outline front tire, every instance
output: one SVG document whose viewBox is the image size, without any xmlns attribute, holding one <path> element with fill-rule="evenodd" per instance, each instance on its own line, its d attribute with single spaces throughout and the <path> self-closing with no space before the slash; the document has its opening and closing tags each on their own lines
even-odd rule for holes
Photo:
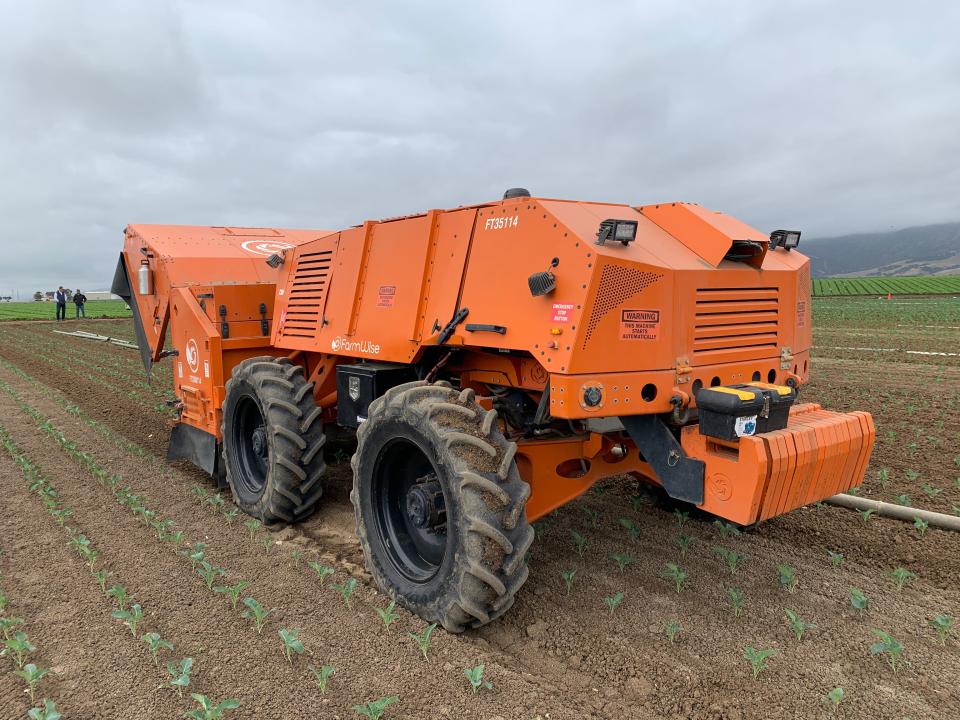
<svg viewBox="0 0 960 720">
<path fill-rule="evenodd" d="M 524 512 L 531 488 L 521 479 L 514 458 L 516 444 L 506 440 L 496 423 L 496 411 L 486 411 L 477 404 L 472 389 L 458 392 L 445 383 L 429 384 L 421 381 L 394 387 L 371 404 L 367 420 L 358 428 L 358 447 L 352 459 L 354 486 L 350 496 L 355 508 L 358 534 L 367 566 L 377 585 L 391 598 L 429 622 L 438 622 L 451 633 L 482 626 L 506 612 L 529 574 L 524 559 L 534 535 Z"/>
<path fill-rule="evenodd" d="M 321 478 L 325 470 L 323 451 L 325 440 L 321 419 L 321 410 L 313 400 L 313 385 L 305 380 L 302 367 L 285 358 L 257 357 L 243 361 L 234 368 L 231 379 L 226 383 L 226 396 L 223 408 L 223 462 L 226 478 L 236 503 L 243 511 L 267 524 L 280 521 L 291 523 L 304 520 L 313 512 L 323 492 Z"/>
</svg>

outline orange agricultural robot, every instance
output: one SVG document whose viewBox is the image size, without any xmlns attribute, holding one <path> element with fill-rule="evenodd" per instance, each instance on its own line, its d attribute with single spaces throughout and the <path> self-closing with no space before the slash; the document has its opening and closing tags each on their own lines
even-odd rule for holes
<svg viewBox="0 0 960 720">
<path fill-rule="evenodd" d="M 529 523 L 577 497 L 602 478 L 627 474 L 660 485 L 668 496 L 738 524 L 751 525 L 860 484 L 873 446 L 874 426 L 867 412 L 837 413 L 794 401 L 808 376 L 811 323 L 809 260 L 795 250 L 800 233 L 780 230 L 768 236 L 727 215 L 684 202 L 639 206 L 535 198 L 517 187 L 498 201 L 364 223 L 341 231 L 129 225 L 112 290 L 129 301 L 144 364 L 172 359 L 178 421 L 172 431 L 169 458 L 188 458 L 230 488 L 238 507 L 264 522 L 297 522 L 311 515 L 323 489 L 325 426 L 356 430 L 351 499 L 368 570 L 382 590 L 420 616 L 455 632 L 482 625 L 508 611 L 528 574 L 524 559 L 534 537 Z"/>
</svg>

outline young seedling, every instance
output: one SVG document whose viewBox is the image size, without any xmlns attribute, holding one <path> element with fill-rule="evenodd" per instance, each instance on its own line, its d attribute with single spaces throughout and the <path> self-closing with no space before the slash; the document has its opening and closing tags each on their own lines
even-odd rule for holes
<svg viewBox="0 0 960 720">
<path fill-rule="evenodd" d="M 681 626 L 677 620 L 671 619 L 665 623 L 664 630 L 670 642 L 674 643 L 682 630 Z"/>
<path fill-rule="evenodd" d="M 193 720 L 219 720 L 224 717 L 226 711 L 238 708 L 240 704 L 238 700 L 233 698 L 226 699 L 217 704 L 206 696 L 194 692 L 191 696 L 199 706 L 199 708 L 185 713 L 185 716 Z"/>
<path fill-rule="evenodd" d="M 630 564 L 634 562 L 634 560 L 629 554 L 623 553 L 617 553 L 610 556 L 611 560 L 615 562 L 620 572 L 623 573 L 626 567 Z"/>
<path fill-rule="evenodd" d="M 630 518 L 623 517 L 619 519 L 620 525 L 626 529 L 632 540 L 638 540 L 640 535 L 640 527 Z"/>
<path fill-rule="evenodd" d="M 690 515 L 688 511 L 681 511 L 677 509 L 674 509 L 673 513 L 676 521 L 681 529 L 688 520 Z"/>
<path fill-rule="evenodd" d="M 197 573 L 203 578 L 208 589 L 213 590 L 213 584 L 218 577 L 225 576 L 226 572 L 223 568 L 214 566 L 209 561 L 203 560 L 197 569 Z"/>
<path fill-rule="evenodd" d="M 843 688 L 838 686 L 823 696 L 823 701 L 831 705 L 834 712 L 836 714 L 841 703 L 845 697 L 845 692 Z"/>
<path fill-rule="evenodd" d="M 741 531 L 734 524 L 717 519 L 713 523 L 720 533 L 721 537 L 726 538 L 739 535 Z"/>
<path fill-rule="evenodd" d="M 573 584 L 577 571 L 576 569 L 570 569 L 565 571 L 561 572 L 561 577 L 563 578 L 566 588 L 566 594 L 570 596 Z"/>
<path fill-rule="evenodd" d="M 844 559 L 844 555 L 841 553 L 827 550 L 829 557 L 831 566 L 834 568 L 840 567 Z"/>
<path fill-rule="evenodd" d="M 886 488 L 889 482 L 890 478 L 889 468 L 881 468 L 877 474 L 878 480 L 883 488 Z"/>
<path fill-rule="evenodd" d="M 126 589 L 122 586 L 118 585 L 114 585 L 105 592 L 107 596 L 114 598 L 120 610 L 125 610 L 128 597 Z"/>
<path fill-rule="evenodd" d="M 325 694 L 330 677 L 336 672 L 335 666 L 325 665 L 318 669 L 313 666 L 308 666 L 308 670 L 310 671 L 317 686 L 321 694 Z"/>
<path fill-rule="evenodd" d="M 189 686 L 192 672 L 193 662 L 193 658 L 185 657 L 180 662 L 178 666 L 174 661 L 168 661 L 166 665 L 167 672 L 171 677 L 167 685 L 177 691 L 179 697 L 183 697 L 183 690 Z"/>
<path fill-rule="evenodd" d="M 31 643 L 26 633 L 22 631 L 16 631 L 12 635 L 4 640 L 4 648 L 0 653 L 3 655 L 12 655 L 18 669 L 22 669 L 27 656 L 36 650 L 35 646 Z"/>
<path fill-rule="evenodd" d="M 771 657 L 776 654 L 776 650 L 772 649 L 760 649 L 758 650 L 751 646 L 747 646 L 744 651 L 744 657 L 751 665 L 754 679 L 756 680 L 761 672 L 767 668 L 766 661 Z"/>
<path fill-rule="evenodd" d="M 903 587 L 912 579 L 916 578 L 915 574 L 901 567 L 897 567 L 892 571 L 889 574 L 897 590 L 902 591 Z"/>
<path fill-rule="evenodd" d="M 265 553 L 268 554 L 270 553 L 274 545 L 273 539 L 268 535 L 261 538 L 261 543 L 264 548 Z"/>
<path fill-rule="evenodd" d="M 937 488 L 927 483 L 922 484 L 922 489 L 925 494 L 932 499 L 936 498 L 939 494 L 943 492 L 942 488 Z"/>
<path fill-rule="evenodd" d="M 797 585 L 797 580 L 795 570 L 790 566 L 786 564 L 779 564 L 777 567 L 779 584 L 788 592 L 791 593 L 795 592 Z"/>
<path fill-rule="evenodd" d="M 789 621 L 794 634 L 798 642 L 802 640 L 804 633 L 817 627 L 815 624 L 805 622 L 793 610 L 785 609 L 785 613 Z"/>
<path fill-rule="evenodd" d="M 291 552 L 292 560 L 293 558 L 295 568 L 299 567 L 299 565 L 303 558 L 304 554 L 302 550 L 297 549 Z"/>
<path fill-rule="evenodd" d="M 886 662 L 890 666 L 894 673 L 897 673 L 899 659 L 904 650 L 904 646 L 897 640 L 887 633 L 876 628 L 873 633 L 878 640 L 871 645 L 871 654 L 876 655 L 883 655 Z"/>
<path fill-rule="evenodd" d="M 30 697 L 31 705 L 35 700 L 35 695 L 36 687 L 39 682 L 50 670 L 39 667 L 33 663 L 28 663 L 20 670 L 16 671 L 16 675 L 22 678 L 26 683 L 28 688 L 27 691 Z"/>
<path fill-rule="evenodd" d="M 425 659 L 428 659 L 428 650 L 432 633 L 437 628 L 437 623 L 432 623 L 427 626 L 421 634 L 409 633 L 407 635 L 417 643 Z"/>
<path fill-rule="evenodd" d="M 587 539 L 582 535 L 576 531 L 571 530 L 571 537 L 578 553 L 580 557 L 583 557 L 584 552 L 587 545 Z"/>
<path fill-rule="evenodd" d="M 261 522 L 255 519 L 250 519 L 243 524 L 248 529 L 251 540 L 254 539 L 258 529 L 261 527 Z"/>
<path fill-rule="evenodd" d="M 744 596 L 741 590 L 736 587 L 729 587 L 727 591 L 728 598 L 735 617 L 739 618 L 742 615 L 744 602 Z"/>
<path fill-rule="evenodd" d="M 929 527 L 929 523 L 918 517 L 914 519 L 913 524 L 914 528 L 918 531 L 921 536 L 923 536 Z"/>
<path fill-rule="evenodd" d="M 242 613 L 243 618 L 253 620 L 258 634 L 261 634 L 267 617 L 275 611 L 267 610 L 257 601 L 252 597 L 247 596 L 243 601 L 244 605 L 249 609 Z"/>
<path fill-rule="evenodd" d="M 2 631 L 4 639 L 9 639 L 14 634 L 15 628 L 24 624 L 24 620 L 22 618 L 14 617 L 0 617 L 0 631 Z"/>
<path fill-rule="evenodd" d="M 469 682 L 474 694 L 478 693 L 480 689 L 493 690 L 493 683 L 483 679 L 485 664 L 480 664 L 472 668 L 467 668 L 463 670 Z"/>
<path fill-rule="evenodd" d="M 674 582 L 678 594 L 681 592 L 687 579 L 687 573 L 680 568 L 676 563 L 668 562 L 665 569 L 662 574 L 663 577 Z"/>
<path fill-rule="evenodd" d="M 599 512 L 585 506 L 584 510 L 588 517 L 591 527 L 595 529 L 599 528 Z"/>
<path fill-rule="evenodd" d="M 353 711 L 358 714 L 371 720 L 380 720 L 388 706 L 399 701 L 399 697 L 395 696 L 390 696 L 367 702 L 363 705 L 356 704 L 352 707 Z"/>
<path fill-rule="evenodd" d="M 860 588 L 850 588 L 850 601 L 851 605 L 861 617 L 865 614 L 869 607 L 869 599 Z"/>
<path fill-rule="evenodd" d="M 130 631 L 133 636 L 136 636 L 137 627 L 143 616 L 142 607 L 138 604 L 134 604 L 127 610 L 117 610 L 112 613 L 113 618 L 121 621 Z"/>
<path fill-rule="evenodd" d="M 869 522 L 873 515 L 877 512 L 875 508 L 870 508 L 862 510 L 856 510 L 865 524 Z"/>
<path fill-rule="evenodd" d="M 214 509 L 218 511 L 222 511 L 225 506 L 225 500 L 219 492 L 208 497 L 207 501 Z"/>
<path fill-rule="evenodd" d="M 676 539 L 676 543 L 679 547 L 681 557 L 685 557 L 687 551 L 695 539 L 693 536 L 689 536 L 681 533 Z"/>
<path fill-rule="evenodd" d="M 611 616 L 613 615 L 616 609 L 621 603 L 623 599 L 623 594 L 620 590 L 612 596 L 605 597 L 604 600 L 605 604 L 608 606 Z"/>
<path fill-rule="evenodd" d="M 72 511 L 69 508 L 53 509 L 51 512 L 58 526 L 63 527 L 68 518 L 72 515 Z"/>
<path fill-rule="evenodd" d="M 350 599 L 356 588 L 358 582 L 353 578 L 349 578 L 344 583 L 340 584 L 331 583 L 330 588 L 340 593 L 340 594 L 348 608 L 352 607 Z"/>
<path fill-rule="evenodd" d="M 905 494 L 901 494 L 894 498 L 894 503 L 906 507 L 912 507 L 910 496 Z"/>
<path fill-rule="evenodd" d="M 732 550 L 718 546 L 714 547 L 714 555 L 725 561 L 732 574 L 735 574 L 740 563 L 744 560 L 744 556 Z"/>
<path fill-rule="evenodd" d="M 28 717 L 32 720 L 61 720 L 62 716 L 57 710 L 54 701 L 44 698 L 42 706 L 33 708 L 28 711 Z"/>
<path fill-rule="evenodd" d="M 193 486 L 191 489 L 192 494 L 201 502 L 205 502 L 208 496 L 207 491 L 203 488 L 199 486 Z"/>
<path fill-rule="evenodd" d="M 173 651 L 174 647 L 172 643 L 163 639 L 157 632 L 144 634 L 140 639 L 147 644 L 156 666 L 159 668 L 159 653 L 163 650 Z"/>
<path fill-rule="evenodd" d="M 193 545 L 188 553 L 188 556 L 191 562 L 192 569 L 196 569 L 197 565 L 205 560 L 205 549 L 208 543 L 198 542 Z"/>
<path fill-rule="evenodd" d="M 929 625 L 934 629 L 937 634 L 938 643 L 942 646 L 945 646 L 948 637 L 955 623 L 955 619 L 949 615 L 941 614 L 929 621 Z"/>
<path fill-rule="evenodd" d="M 392 623 L 399 619 L 400 615 L 395 612 L 396 603 L 395 601 L 391 601 L 386 609 L 378 608 L 374 608 L 388 631 Z"/>
<path fill-rule="evenodd" d="M 109 576 L 109 572 L 106 568 L 102 568 L 92 573 L 95 580 L 103 593 L 106 589 L 105 585 L 107 580 Z"/>
<path fill-rule="evenodd" d="M 173 525 L 173 520 L 169 519 L 162 520 L 155 520 L 151 522 L 151 525 L 155 531 L 159 540 L 163 541 L 165 540 L 170 529 Z"/>
<path fill-rule="evenodd" d="M 335 573 L 335 569 L 331 567 L 323 565 L 316 561 L 311 560 L 307 563 L 309 567 L 315 571 L 319 579 L 321 586 L 323 585 L 327 577 Z"/>
<path fill-rule="evenodd" d="M 293 628 L 289 629 L 281 628 L 277 631 L 283 643 L 283 647 L 288 663 L 292 663 L 291 651 L 297 654 L 301 654 L 305 651 L 302 643 L 299 639 L 300 629 Z"/>
<path fill-rule="evenodd" d="M 239 508 L 235 507 L 228 511 L 224 509 L 223 515 L 226 520 L 229 524 L 233 524 L 239 513 Z"/>
<path fill-rule="evenodd" d="M 231 586 L 216 586 L 212 588 L 214 592 L 226 594 L 230 599 L 232 609 L 236 610 L 240 595 L 250 584 L 248 581 L 241 581 L 236 584 Z"/>
</svg>

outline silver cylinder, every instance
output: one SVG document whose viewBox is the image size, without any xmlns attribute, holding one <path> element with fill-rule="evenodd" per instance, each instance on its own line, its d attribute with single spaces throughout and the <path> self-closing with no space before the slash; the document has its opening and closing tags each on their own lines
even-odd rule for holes
<svg viewBox="0 0 960 720">
<path fill-rule="evenodd" d="M 138 277 L 139 295 L 152 295 L 151 271 L 147 260 L 142 260 L 138 272 Z"/>
</svg>

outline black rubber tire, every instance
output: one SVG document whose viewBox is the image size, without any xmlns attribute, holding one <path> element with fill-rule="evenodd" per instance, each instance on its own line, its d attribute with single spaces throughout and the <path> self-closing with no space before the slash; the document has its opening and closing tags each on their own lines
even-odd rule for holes
<svg viewBox="0 0 960 720">
<path fill-rule="evenodd" d="M 235 367 L 226 387 L 222 427 L 224 472 L 235 502 L 243 511 L 267 524 L 281 521 L 291 523 L 302 521 L 311 515 L 323 493 L 322 478 L 326 468 L 322 451 L 325 443 L 320 409 L 315 403 L 312 384 L 305 380 L 302 367 L 285 358 L 255 357 L 242 362 Z M 245 410 L 252 413 L 254 405 L 262 418 L 267 457 L 263 459 L 264 475 L 254 479 L 247 476 L 242 458 L 246 441 L 237 437 L 236 424 Z"/>
<path fill-rule="evenodd" d="M 477 404 L 472 389 L 458 392 L 445 383 L 428 384 L 422 381 L 396 386 L 370 405 L 367 419 L 358 429 L 358 446 L 351 462 L 355 479 L 350 497 L 354 505 L 358 535 L 369 571 L 380 590 L 428 622 L 436 622 L 452 633 L 479 627 L 501 616 L 513 605 L 514 597 L 529 575 L 525 557 L 535 534 L 524 513 L 531 488 L 520 476 L 514 459 L 516 444 L 505 439 L 496 422 L 496 410 L 486 411 Z M 412 581 L 396 561 L 396 553 L 386 546 L 373 490 L 384 482 L 378 462 L 393 442 L 414 444 L 433 467 L 432 476 L 441 484 L 446 508 L 446 549 L 433 577 Z"/>
</svg>

